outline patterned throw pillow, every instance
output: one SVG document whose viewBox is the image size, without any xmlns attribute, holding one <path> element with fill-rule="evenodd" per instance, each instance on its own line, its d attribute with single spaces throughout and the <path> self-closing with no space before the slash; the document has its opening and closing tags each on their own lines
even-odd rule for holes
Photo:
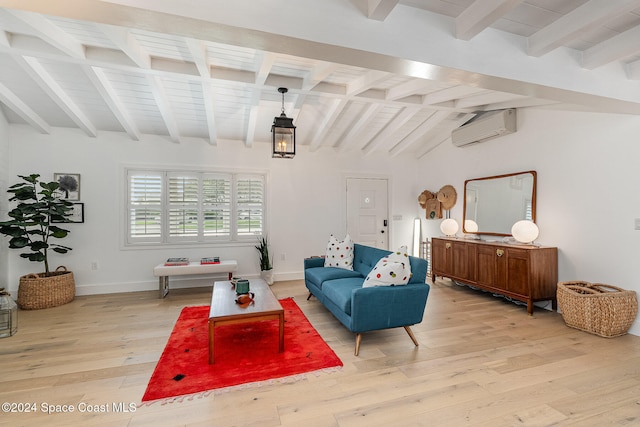
<svg viewBox="0 0 640 427">
<path fill-rule="evenodd" d="M 411 271 L 409 257 L 406 246 L 402 246 L 399 250 L 380 259 L 376 265 L 369 273 L 363 284 L 363 287 L 406 285 L 411 277 Z"/>
<path fill-rule="evenodd" d="M 343 241 L 339 241 L 331 234 L 327 247 L 324 266 L 327 267 L 335 267 L 349 270 L 353 270 L 353 260 L 354 256 L 353 249 L 353 242 L 347 233 Z"/>
</svg>

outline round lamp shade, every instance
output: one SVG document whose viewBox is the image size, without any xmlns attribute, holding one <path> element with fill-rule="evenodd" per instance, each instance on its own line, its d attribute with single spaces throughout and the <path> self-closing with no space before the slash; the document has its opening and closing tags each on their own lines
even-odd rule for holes
<svg viewBox="0 0 640 427">
<path fill-rule="evenodd" d="M 539 234 L 539 230 L 536 224 L 531 221 L 527 220 L 522 220 L 515 223 L 512 227 L 511 232 L 513 236 L 518 242 L 525 243 L 531 243 L 537 238 Z"/>
<path fill-rule="evenodd" d="M 464 230 L 469 233 L 476 233 L 478 230 L 478 225 L 475 221 L 471 220 L 465 220 L 464 225 Z"/>
<path fill-rule="evenodd" d="M 440 228 L 443 234 L 447 236 L 451 236 L 455 235 L 459 228 L 458 224 L 454 219 L 450 218 L 446 219 L 441 223 Z"/>
</svg>

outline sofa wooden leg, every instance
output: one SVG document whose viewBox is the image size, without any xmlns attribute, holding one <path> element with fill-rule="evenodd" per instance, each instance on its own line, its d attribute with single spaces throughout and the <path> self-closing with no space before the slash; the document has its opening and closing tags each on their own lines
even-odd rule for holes
<svg viewBox="0 0 640 427">
<path fill-rule="evenodd" d="M 404 326 L 404 328 L 410 337 L 413 342 L 415 346 L 419 346 L 419 344 L 415 336 L 410 328 L 410 326 Z"/>
<path fill-rule="evenodd" d="M 358 356 L 361 342 L 362 338 L 362 334 L 361 333 L 357 333 L 356 336 L 355 355 L 356 356 Z"/>
<path fill-rule="evenodd" d="M 307 301 L 311 298 L 312 294 L 310 291 L 309 294 L 307 298 L 306 297 Z"/>
</svg>

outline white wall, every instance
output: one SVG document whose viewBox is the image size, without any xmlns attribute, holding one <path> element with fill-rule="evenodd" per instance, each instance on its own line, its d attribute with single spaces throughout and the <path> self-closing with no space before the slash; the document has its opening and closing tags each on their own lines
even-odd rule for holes
<svg viewBox="0 0 640 427">
<path fill-rule="evenodd" d="M 88 137 L 78 130 L 54 128 L 50 135 L 42 135 L 25 126 L 12 125 L 9 130 L 12 151 L 9 178 L 17 182 L 17 174 L 40 173 L 43 178 L 51 180 L 54 172 L 81 173 L 81 202 L 85 202 L 85 224 L 66 224 L 71 233 L 63 242 L 74 249 L 66 255 L 52 254 L 52 266 L 63 265 L 74 271 L 78 294 L 104 293 L 158 288 L 152 273 L 153 266 L 170 256 L 198 257 L 212 255 L 239 260 L 239 275 L 250 277 L 260 273 L 254 244 L 217 247 L 142 249 L 127 249 L 122 247 L 123 197 L 123 166 L 128 165 L 181 166 L 189 168 L 215 167 L 268 172 L 269 236 L 276 280 L 302 278 L 303 257 L 323 253 L 329 234 L 343 235 L 345 231 L 344 208 L 344 181 L 347 176 L 384 176 L 390 179 L 390 216 L 401 215 L 403 220 L 390 222 L 390 246 L 395 247 L 405 244 L 411 247 L 411 233 L 417 195 L 416 189 L 412 188 L 416 160 L 408 157 L 389 158 L 385 155 L 366 156 L 323 150 L 311 153 L 302 146 L 294 160 L 271 159 L 269 144 L 258 144 L 249 150 L 238 143 L 213 147 L 199 139 L 176 145 L 163 137 L 145 136 L 142 141 L 133 141 L 123 133 L 100 133 L 96 139 Z M 10 250 L 10 264 L 7 275 L 10 287 L 16 290 L 19 276 L 42 267 L 21 259 L 18 251 Z M 98 270 L 90 269 L 93 262 L 98 262 Z"/>
<path fill-rule="evenodd" d="M 391 247 L 409 244 L 413 217 L 425 217 L 416 197 L 425 189 L 436 191 L 445 184 L 455 185 L 459 201 L 450 214 L 461 223 L 463 188 L 466 179 L 527 170 L 538 171 L 537 222 L 540 228 L 539 243 L 559 248 L 559 281 L 580 280 L 608 283 L 640 292 L 636 263 L 640 247 L 640 231 L 634 231 L 634 218 L 640 218 L 640 171 L 636 159 L 640 157 L 640 118 L 635 116 L 532 110 L 519 110 L 517 133 L 470 147 L 456 149 L 447 141 L 420 160 L 373 155 L 363 157 L 351 153 L 337 154 L 330 150 L 310 152 L 303 148 L 294 160 L 275 160 L 270 158 L 268 145 L 237 149 L 227 145 L 211 147 L 201 141 L 174 144 L 161 137 L 147 136 L 140 142 L 131 141 L 124 133 L 102 133 L 96 138 L 90 138 L 76 130 L 54 129 L 51 135 L 41 135 L 24 126 L 9 125 L 10 148 L 0 136 L 0 152 L 10 154 L 9 185 L 16 175 L 36 172 L 50 178 L 55 171 L 81 173 L 81 201 L 85 203 L 86 224 L 69 224 L 72 232 L 66 242 L 75 249 L 68 255 L 54 255 L 54 264 L 65 264 L 75 272 L 79 294 L 148 289 L 155 289 L 157 285 L 151 271 L 154 265 L 170 255 L 198 256 L 215 250 L 220 256 L 239 259 L 241 276 L 258 274 L 256 252 L 253 246 L 178 250 L 126 250 L 121 247 L 122 165 L 209 166 L 269 171 L 270 233 L 277 280 L 301 277 L 303 257 L 323 252 L 328 234 L 344 234 L 344 179 L 346 175 L 389 176 L 391 185 L 390 216 L 402 214 L 402 221 L 391 221 Z M 10 251 L 6 278 L 9 288 L 16 291 L 18 276 L 34 271 L 34 264 L 19 258 L 17 251 Z M 440 236 L 439 221 L 423 220 L 424 237 Z M 640 326 L 636 321 L 630 332 L 640 335 Z M 99 263 L 99 270 L 90 270 L 93 260 Z M 0 122 L 0 135 L 7 126 Z"/>
<path fill-rule="evenodd" d="M 637 162 L 640 157 L 640 117 L 592 113 L 580 113 L 537 110 L 518 110 L 518 131 L 514 134 L 465 148 L 456 148 L 446 141 L 420 161 L 419 169 L 424 172 L 420 179 L 424 188 L 438 190 L 443 184 L 453 184 L 458 192 L 458 203 L 450 213 L 461 225 L 464 184 L 465 179 L 529 170 L 537 170 L 537 223 L 540 229 L 539 243 L 559 248 L 559 281 L 581 280 L 606 283 L 640 292 L 640 276 L 637 265 L 640 252 L 640 231 L 634 230 L 634 218 L 640 218 L 640 169 Z M 428 237 L 438 236 L 440 220 L 423 222 Z M 636 321 L 631 330 L 634 335 L 640 334 L 640 322 Z"/>
</svg>

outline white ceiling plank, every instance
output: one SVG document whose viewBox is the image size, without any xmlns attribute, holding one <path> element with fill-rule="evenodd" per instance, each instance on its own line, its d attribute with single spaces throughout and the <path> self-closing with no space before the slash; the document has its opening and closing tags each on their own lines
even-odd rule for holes
<svg viewBox="0 0 640 427">
<path fill-rule="evenodd" d="M 151 68 L 151 57 L 140 44 L 137 39 L 133 36 L 129 30 L 124 28 L 106 25 L 100 25 L 99 27 L 102 33 L 112 42 L 139 67 L 147 69 Z"/>
<path fill-rule="evenodd" d="M 636 26 L 631 29 L 619 34 L 592 47 L 584 51 L 581 66 L 589 71 L 609 63 L 632 55 L 640 53 L 640 26 Z"/>
<path fill-rule="evenodd" d="M 459 15 L 455 18 L 455 35 L 457 39 L 464 40 L 470 40 L 506 14 L 508 12 L 524 0 L 476 0 Z"/>
<path fill-rule="evenodd" d="M 347 99 L 335 99 L 327 109 L 326 113 L 317 130 L 310 144 L 310 151 L 315 151 L 326 142 L 326 136 L 332 126 L 349 102 Z"/>
<path fill-rule="evenodd" d="M 181 138 L 175 116 L 171 108 L 171 105 L 162 81 L 161 77 L 157 76 L 148 76 L 149 83 L 153 89 L 152 92 L 158 108 L 162 117 L 170 138 L 175 143 L 181 143 Z"/>
<path fill-rule="evenodd" d="M 416 157 L 420 159 L 446 141 L 451 141 L 451 134 L 452 130 L 456 129 L 469 120 L 475 116 L 475 114 L 466 114 L 451 122 L 451 124 L 436 134 L 428 138 L 426 143 L 418 153 Z"/>
<path fill-rule="evenodd" d="M 363 129 L 365 129 L 384 107 L 383 104 L 371 103 L 364 113 L 359 115 L 358 120 L 350 126 L 348 131 L 339 138 L 338 142 L 334 145 L 340 153 L 352 147 L 357 134 Z"/>
<path fill-rule="evenodd" d="M 314 129 L 313 149 L 332 147 L 337 150 L 387 151 L 392 155 L 416 155 L 424 141 L 451 120 L 431 129 L 426 118 L 430 110 L 439 115 L 505 108 L 548 108 L 586 111 L 612 108 L 640 115 L 639 102 L 624 95 L 629 79 L 640 79 L 640 63 L 634 63 L 632 41 L 639 34 L 617 39 L 613 50 L 622 63 L 593 73 L 579 69 L 580 46 L 594 45 L 585 55 L 585 65 L 593 64 L 612 54 L 603 39 L 637 25 L 637 9 L 618 16 L 617 12 L 640 0 L 563 0 L 562 6 L 551 0 L 529 0 L 506 15 L 506 10 L 518 2 L 499 0 L 353 0 L 360 12 L 351 7 L 335 10 L 335 41 L 309 34 L 252 31 L 238 23 L 220 27 L 200 14 L 193 17 L 127 9 L 128 19 L 122 19 L 123 10 L 99 0 L 68 0 L 78 7 L 57 8 L 39 0 L 36 8 L 15 0 L 11 9 L 37 10 L 45 14 L 24 20 L 0 8 L 0 53 L 10 60 L 3 64 L 3 83 L 29 107 L 51 121 L 50 126 L 70 126 L 61 108 L 46 100 L 52 111 L 42 112 L 32 94 L 19 86 L 29 77 L 14 76 L 12 58 L 35 57 L 51 76 L 62 76 L 60 84 L 87 117 L 97 117 L 109 107 L 115 116 L 96 120 L 96 126 L 111 130 L 123 128 L 134 140 L 144 133 L 169 135 L 176 143 L 200 134 L 212 145 L 226 140 L 249 146 L 271 139 L 265 117 L 277 115 L 276 87 L 287 87 L 287 112 L 301 129 Z M 485 61 L 482 66 L 456 61 L 464 56 L 475 58 L 513 55 L 512 47 L 518 52 L 511 64 L 497 71 Z M 553 58 L 561 56 L 557 73 L 578 72 L 581 84 L 569 87 L 546 78 Z M 559 44 L 569 47 L 544 58 L 516 61 L 526 53 L 522 47 L 533 28 L 544 28 L 529 39 L 531 51 L 540 52 Z M 415 48 L 409 56 L 403 49 L 413 45 L 412 40 L 428 40 L 450 54 L 438 59 Z M 597 83 L 584 90 L 584 82 L 606 78 L 614 74 L 607 87 L 620 88 L 596 101 Z M 461 31 L 466 24 L 467 36 L 492 27 L 468 44 L 455 38 L 453 24 L 457 13 Z M 94 75 L 94 88 L 86 85 L 79 72 L 87 66 L 103 70 L 104 84 Z M 522 80 L 515 62 L 531 64 L 531 73 L 541 78 Z M 407 108 L 422 109 L 399 128 L 396 123 Z M 347 16 L 358 38 L 352 39 L 339 31 Z M 365 44 L 365 37 L 375 43 L 379 33 L 391 44 L 402 43 L 392 52 L 385 43 Z M 456 4 L 456 14 L 442 15 L 436 4 Z M 77 73 L 83 81 L 74 86 L 66 81 L 63 72 Z M 381 24 L 367 18 L 367 8 L 385 23 Z M 253 6 L 265 16 L 273 16 L 256 2 Z M 546 23 L 564 14 L 568 17 L 545 27 Z M 156 86 L 164 87 L 165 95 L 153 95 Z M 223 15 L 236 6 L 234 2 L 220 11 Z M 585 4 L 579 12 L 569 10 L 576 4 Z M 316 30 L 314 19 L 302 23 Z M 483 44 L 504 47 L 500 51 L 489 49 Z M 320 2 L 317 11 L 335 2 Z M 45 35 L 53 27 L 54 40 Z M 149 79 L 157 80 L 154 87 L 149 88 Z M 102 7 L 101 12 L 83 2 Z M 462 5 L 471 5 L 461 15 Z M 602 42 L 604 53 L 595 48 Z M 7 115 L 19 122 L 16 114 Z"/>
<path fill-rule="evenodd" d="M 211 71 L 208 62 L 206 47 L 203 42 L 189 38 L 185 39 L 188 48 L 192 56 L 198 70 L 203 80 L 201 84 L 203 93 L 203 100 L 205 111 L 209 136 L 207 141 L 213 146 L 217 145 L 217 128 L 215 114 L 215 105 L 213 93 L 211 85 Z"/>
<path fill-rule="evenodd" d="M 395 146 L 390 151 L 390 155 L 394 157 L 404 152 L 422 138 L 426 134 L 451 115 L 451 112 L 447 111 L 436 111 L 430 116 L 420 125 L 414 129 L 414 130 Z"/>
<path fill-rule="evenodd" d="M 367 14 L 368 18 L 375 20 L 384 21 L 399 2 L 399 0 L 367 0 Z"/>
<path fill-rule="evenodd" d="M 140 141 L 140 133 L 133 119 L 127 109 L 114 89 L 111 83 L 106 76 L 103 70 L 97 67 L 84 66 L 83 69 L 85 73 L 123 128 L 132 140 Z"/>
<path fill-rule="evenodd" d="M 9 9 L 3 9 L 1 13 L 6 13 L 14 16 L 28 26 L 35 35 L 56 48 L 68 55 L 75 58 L 85 58 L 85 53 L 84 46 L 64 31 L 59 28 L 42 15 L 33 14 L 22 11 Z"/>
<path fill-rule="evenodd" d="M 384 144 L 389 144 L 392 134 L 398 130 L 418 112 L 420 111 L 420 108 L 406 107 L 399 112 L 386 126 L 383 130 L 377 134 L 363 149 L 365 154 L 369 154 Z"/>
<path fill-rule="evenodd" d="M 10 89 L 0 82 L 0 101 L 17 114 L 30 125 L 35 128 L 39 132 L 45 134 L 49 134 L 51 129 L 48 123 L 35 112 L 19 97 L 13 93 Z"/>
<path fill-rule="evenodd" d="M 380 82 L 385 80 L 385 79 L 389 78 L 390 74 L 385 72 L 372 70 L 366 72 L 354 80 L 347 84 L 346 93 L 347 95 L 352 96 L 356 95 L 370 89 Z"/>
<path fill-rule="evenodd" d="M 528 55 L 538 57 L 543 55 L 559 47 L 567 44 L 592 31 L 596 30 L 611 19 L 640 7 L 640 0 L 631 1 L 627 0 L 591 0 L 562 16 L 549 25 L 539 30 L 528 38 Z"/>
<path fill-rule="evenodd" d="M 22 57 L 20 58 L 15 58 L 18 63 L 30 76 L 47 94 L 74 122 L 80 128 L 91 137 L 97 137 L 97 131 L 94 125 L 85 114 L 46 70 L 36 58 L 30 57 Z"/>
</svg>

